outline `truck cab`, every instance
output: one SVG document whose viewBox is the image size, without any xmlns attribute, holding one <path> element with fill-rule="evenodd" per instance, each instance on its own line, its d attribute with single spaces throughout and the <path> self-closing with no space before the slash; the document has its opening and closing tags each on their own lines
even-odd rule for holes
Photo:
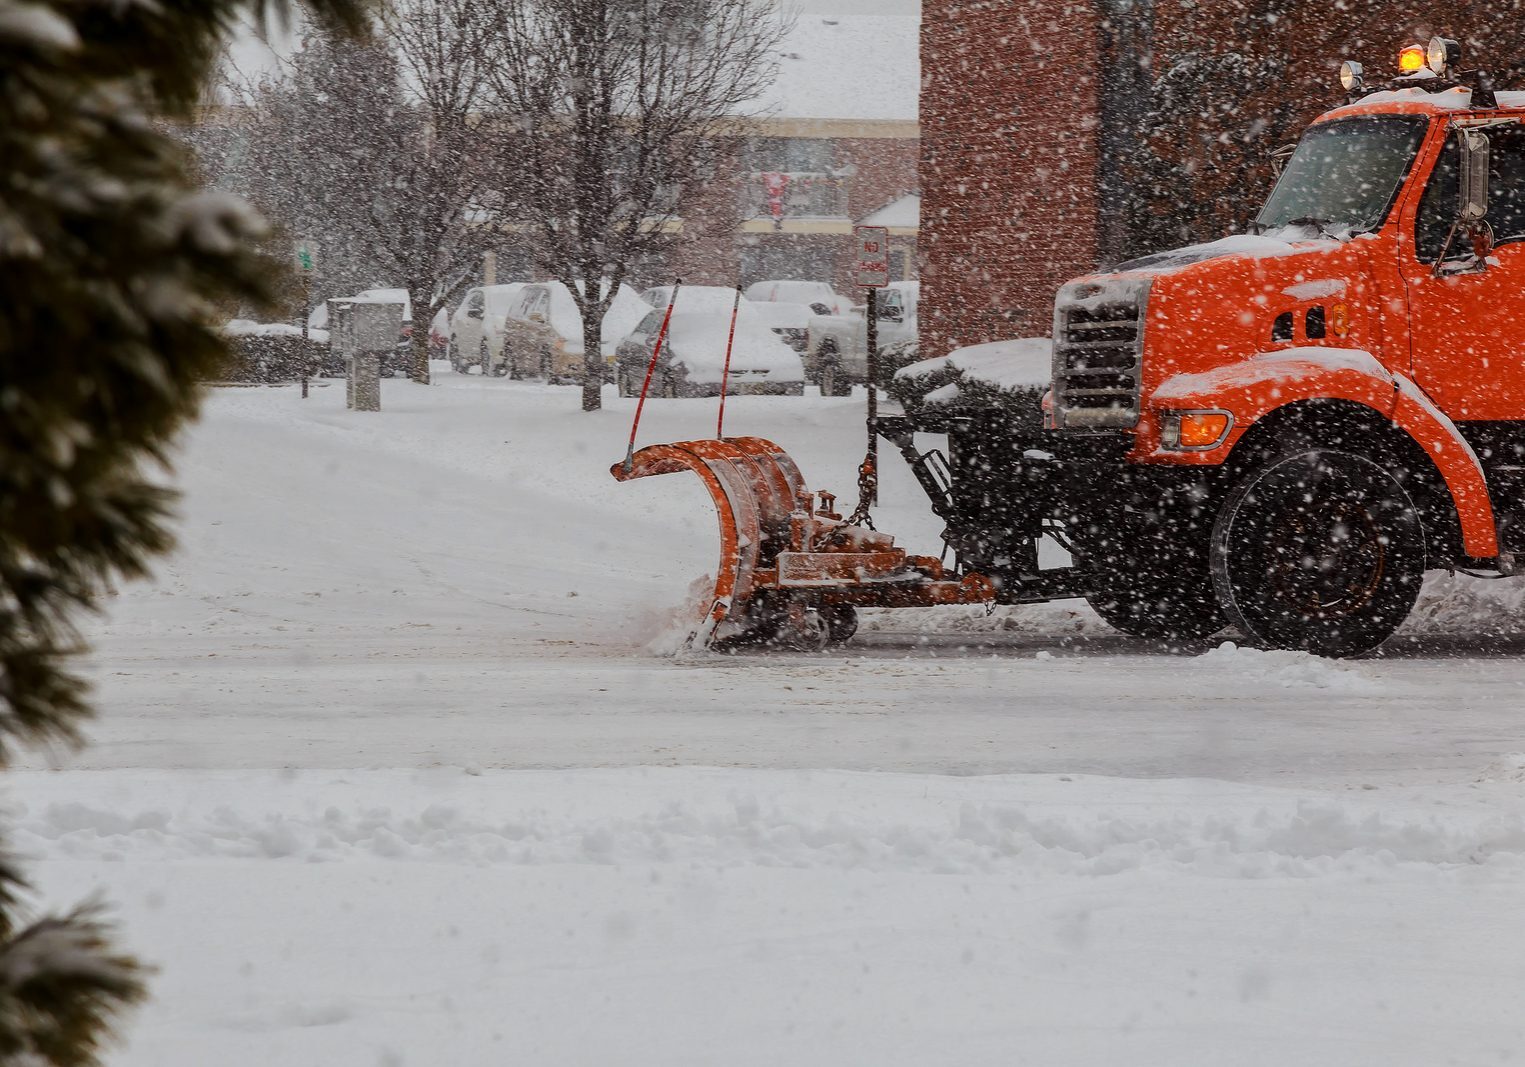
<svg viewBox="0 0 1525 1067">
<path fill-rule="evenodd" d="M 1091 583 L 1085 595 L 1103 616 L 1127 633 L 1202 638 L 1230 623 L 1258 643 L 1338 655 L 1365 652 L 1390 636 L 1411 610 L 1425 569 L 1462 568 L 1513 575 L 1525 553 L 1525 93 L 1495 92 L 1479 72 L 1462 72 L 1456 43 L 1439 39 L 1404 50 L 1397 80 L 1370 92 L 1356 63 L 1341 70 L 1350 97 L 1308 127 L 1245 234 L 1141 258 L 1064 285 L 1055 302 L 1053 384 L 1043 411 L 1049 439 L 1083 491 L 1053 493 L 1055 518 Z"/>
</svg>

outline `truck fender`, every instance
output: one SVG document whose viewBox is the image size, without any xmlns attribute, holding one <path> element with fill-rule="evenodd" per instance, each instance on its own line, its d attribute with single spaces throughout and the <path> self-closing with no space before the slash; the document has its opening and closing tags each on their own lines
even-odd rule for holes
<svg viewBox="0 0 1525 1067">
<path fill-rule="evenodd" d="M 1402 429 L 1424 450 L 1445 482 L 1454 503 L 1466 554 L 1478 559 L 1498 556 L 1497 528 L 1486 479 L 1480 460 L 1454 424 L 1408 377 L 1392 372 L 1363 350 L 1304 347 L 1265 353 L 1233 365 L 1201 373 L 1174 375 L 1153 392 L 1152 402 L 1165 409 L 1227 409 L 1235 418 L 1234 433 L 1222 447 L 1224 455 L 1248 428 L 1276 410 L 1301 401 L 1345 400 L 1376 410 Z"/>
</svg>

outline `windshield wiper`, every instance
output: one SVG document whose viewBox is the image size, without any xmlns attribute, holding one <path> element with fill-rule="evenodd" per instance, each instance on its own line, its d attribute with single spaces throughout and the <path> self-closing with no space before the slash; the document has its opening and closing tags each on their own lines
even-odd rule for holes
<svg viewBox="0 0 1525 1067">
<path fill-rule="evenodd" d="M 1332 225 L 1332 220 L 1310 216 L 1301 216 L 1288 221 L 1287 225 L 1302 226 L 1313 226 L 1321 236 L 1336 240 L 1340 239 L 1328 227 Z"/>
</svg>

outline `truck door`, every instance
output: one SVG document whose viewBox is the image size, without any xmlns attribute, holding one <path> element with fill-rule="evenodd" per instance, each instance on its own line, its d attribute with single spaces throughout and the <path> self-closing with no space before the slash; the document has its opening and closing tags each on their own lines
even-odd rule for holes
<svg viewBox="0 0 1525 1067">
<path fill-rule="evenodd" d="M 1409 297 L 1412 364 L 1415 380 L 1454 421 L 1525 420 L 1525 127 L 1515 122 L 1486 129 L 1490 142 L 1490 204 L 1486 220 L 1493 232 L 1494 249 L 1484 269 L 1477 269 L 1470 240 L 1460 227 L 1446 242 L 1458 214 L 1458 146 L 1454 130 L 1448 137 L 1415 212 L 1412 244 L 1399 253 Z"/>
</svg>

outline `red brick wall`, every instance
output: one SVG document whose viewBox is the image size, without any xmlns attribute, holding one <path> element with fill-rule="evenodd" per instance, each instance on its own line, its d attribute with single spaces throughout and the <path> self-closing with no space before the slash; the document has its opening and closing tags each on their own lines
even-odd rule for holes
<svg viewBox="0 0 1525 1067">
<path fill-rule="evenodd" d="M 1053 293 L 1064 281 L 1097 268 L 1105 245 L 1119 246 L 1116 215 L 1105 232 L 1098 216 L 1100 77 L 1117 84 L 1118 70 L 1092 0 L 923 0 L 921 133 L 922 354 L 934 357 L 962 344 L 1049 332 Z M 1416 8 L 1389 0 L 1351 0 L 1337 4 L 1303 4 L 1295 0 L 1260 0 L 1250 5 L 1202 0 L 1136 0 L 1133 10 L 1148 16 L 1149 36 L 1140 43 L 1152 77 L 1186 51 L 1286 58 L 1282 78 L 1245 87 L 1244 108 L 1254 114 L 1270 113 L 1272 102 L 1290 102 L 1291 116 L 1277 140 L 1293 140 L 1306 122 L 1343 101 L 1336 74 L 1345 57 L 1364 62 L 1370 82 L 1390 78 L 1399 46 L 1440 33 L 1463 40 L 1465 66 L 1480 65 L 1499 74 L 1498 87 L 1525 89 L 1525 24 L 1514 5 L 1490 0 L 1452 0 Z M 1182 189 L 1179 194 L 1223 201 L 1218 236 L 1249 218 L 1270 183 L 1272 169 L 1255 165 L 1254 172 L 1229 174 L 1220 188 Z M 1180 147 L 1185 154 L 1217 151 L 1211 140 L 1184 135 Z M 1126 150 L 1132 130 L 1122 128 L 1119 141 Z"/>
<path fill-rule="evenodd" d="M 920 239 L 923 286 L 920 323 L 923 356 L 938 356 L 957 346 L 1006 337 L 1044 335 L 1050 330 L 1052 295 L 1059 284 L 1093 265 L 1099 237 L 1096 214 L 1097 147 L 1096 140 L 1098 36 L 1091 4 L 1045 0 L 924 0 L 922 29 L 921 184 L 924 195 Z"/>
</svg>

